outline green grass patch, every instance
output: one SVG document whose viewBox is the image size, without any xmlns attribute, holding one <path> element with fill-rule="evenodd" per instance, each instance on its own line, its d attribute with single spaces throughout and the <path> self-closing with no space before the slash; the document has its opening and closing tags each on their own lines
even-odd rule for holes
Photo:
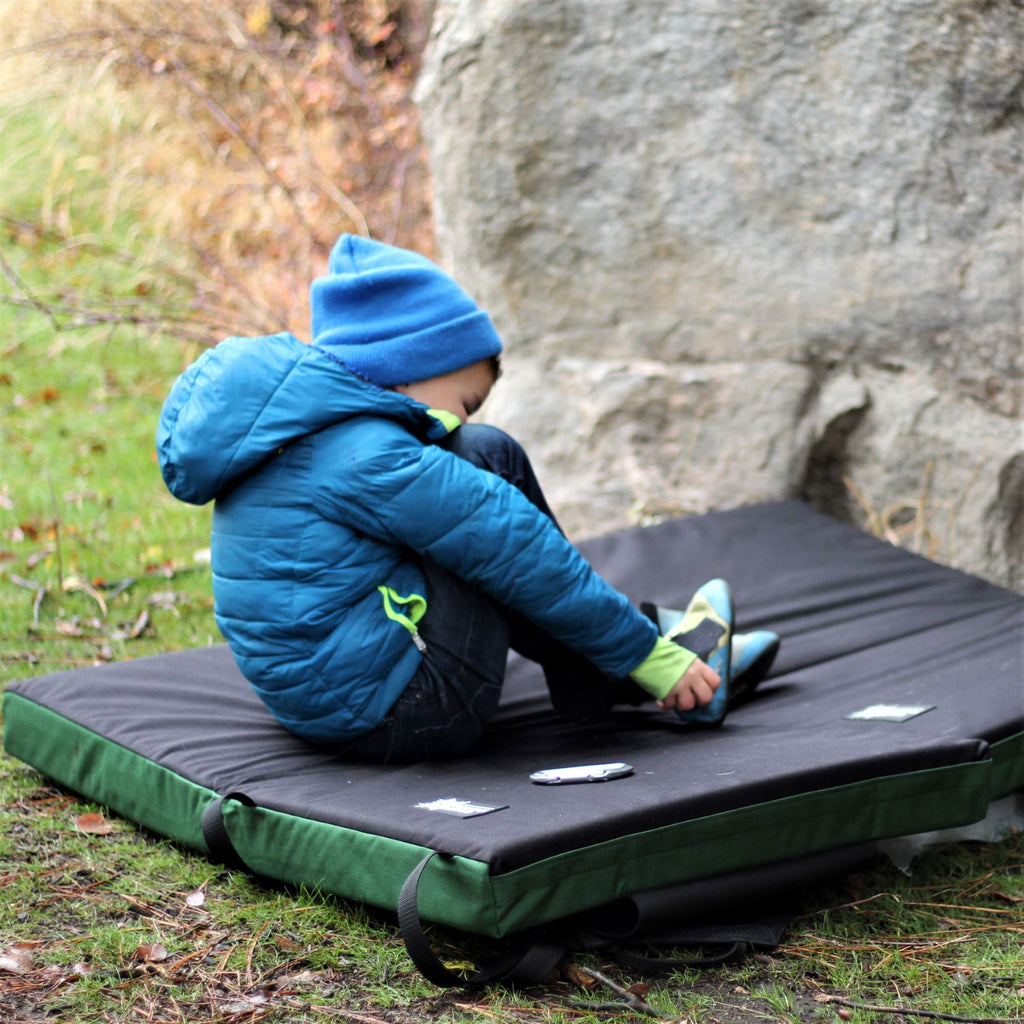
<svg viewBox="0 0 1024 1024">
<path fill-rule="evenodd" d="M 212 621 L 208 570 L 204 563 L 209 511 L 186 508 L 173 500 L 162 485 L 154 453 L 155 418 L 170 382 L 197 350 L 155 326 L 181 286 L 177 278 L 161 289 L 146 283 L 157 273 L 142 256 L 124 257 L 124 245 L 140 235 L 141 193 L 134 208 L 119 204 L 117 217 L 106 216 L 109 182 L 83 155 L 77 138 L 62 129 L 57 99 L 37 99 L 31 107 L 0 110 L 0 126 L 11 143 L 0 169 L 5 202 L 0 223 L 6 291 L 0 302 L 0 441 L 5 455 L 0 470 L 0 680 L 210 641 L 218 635 Z"/>
</svg>

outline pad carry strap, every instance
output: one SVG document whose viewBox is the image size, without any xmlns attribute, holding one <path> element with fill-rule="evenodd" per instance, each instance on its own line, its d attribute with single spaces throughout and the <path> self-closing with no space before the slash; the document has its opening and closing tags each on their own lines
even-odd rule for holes
<svg viewBox="0 0 1024 1024">
<path fill-rule="evenodd" d="M 701 924 L 671 929 L 636 939 L 649 945 L 688 946 L 714 946 L 725 947 L 719 953 L 704 957 L 673 959 L 644 956 L 625 949 L 614 943 L 612 950 L 617 959 L 625 966 L 647 973 L 688 968 L 702 969 L 741 959 L 753 948 L 771 949 L 777 946 L 795 912 L 780 911 L 751 921 L 715 924 Z"/>
<path fill-rule="evenodd" d="M 203 837 L 208 849 L 210 858 L 232 869 L 245 871 L 252 873 L 240 856 L 232 843 L 224 822 L 223 805 L 225 800 L 234 800 L 249 807 L 255 806 L 255 802 L 243 793 L 233 792 L 219 797 L 208 804 L 203 811 L 200 824 Z"/>
<path fill-rule="evenodd" d="M 654 973 L 671 970 L 702 969 L 738 960 L 745 956 L 749 948 L 747 943 L 735 940 L 730 946 L 717 955 L 709 957 L 672 959 L 644 956 L 629 951 L 620 947 L 613 947 L 612 953 L 623 966 L 646 973 Z"/>
<path fill-rule="evenodd" d="M 481 965 L 477 972 L 467 977 L 448 968 L 435 954 L 423 930 L 417 907 L 417 893 L 419 881 L 425 868 L 438 853 L 432 850 L 417 866 L 405 881 L 400 892 L 397 910 L 400 930 L 410 957 L 415 965 L 428 980 L 441 987 L 450 987 L 485 984 L 502 979 L 512 980 L 523 984 L 535 984 L 547 976 L 564 954 L 565 947 L 526 941 L 504 956 L 494 958 Z"/>
</svg>

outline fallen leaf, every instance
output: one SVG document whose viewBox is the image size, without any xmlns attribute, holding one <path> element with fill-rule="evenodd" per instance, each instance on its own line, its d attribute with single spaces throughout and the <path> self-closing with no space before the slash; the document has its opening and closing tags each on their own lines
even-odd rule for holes
<svg viewBox="0 0 1024 1024">
<path fill-rule="evenodd" d="M 113 832 L 113 825 L 108 821 L 99 813 L 87 813 L 79 816 L 75 819 L 75 824 L 77 829 L 82 832 L 90 834 L 105 835 Z"/>
<path fill-rule="evenodd" d="M 27 538 L 35 542 L 40 537 L 40 528 L 38 524 L 32 521 L 24 521 L 17 525 L 23 538 Z"/>
<path fill-rule="evenodd" d="M 27 944 L 16 944 L 7 950 L 0 953 L 0 971 L 16 974 L 25 974 L 32 970 L 33 966 L 30 948 Z"/>
<path fill-rule="evenodd" d="M 262 1005 L 267 1003 L 268 999 L 266 994 L 262 992 L 255 992 L 250 994 L 244 994 L 236 1001 L 231 1002 L 224 1005 L 223 1009 L 230 1014 L 252 1014 L 254 1006 Z"/>
<path fill-rule="evenodd" d="M 452 971 L 470 971 L 474 970 L 476 965 L 470 961 L 462 960 L 452 960 L 444 962 L 444 966 Z"/>
<path fill-rule="evenodd" d="M 569 964 L 562 965 L 561 972 L 564 978 L 571 983 L 585 989 L 593 988 L 597 983 L 593 977 L 570 962 Z"/>
<path fill-rule="evenodd" d="M 160 943 L 140 944 L 135 953 L 135 958 L 147 962 L 155 963 L 164 961 L 168 958 L 169 954 L 166 948 Z"/>
<path fill-rule="evenodd" d="M 996 891 L 991 894 L 995 897 L 1011 903 L 1019 903 L 1024 902 L 1024 896 L 1016 895 L 1012 895 L 1008 893 L 1000 891 Z"/>
<path fill-rule="evenodd" d="M 280 993 L 286 991 L 298 991 L 312 988 L 323 981 L 313 970 L 304 970 L 294 975 L 285 974 L 279 976 L 270 983 L 270 987 L 276 992 Z"/>
<path fill-rule="evenodd" d="M 65 592 L 80 591 L 93 598 L 99 606 L 103 615 L 106 615 L 108 610 L 105 600 L 93 586 L 85 580 L 76 574 L 71 574 L 63 580 L 62 588 Z"/>
<path fill-rule="evenodd" d="M 62 498 L 65 504 L 76 504 L 80 509 L 84 500 L 96 500 L 97 496 L 96 492 L 91 490 L 83 491 L 70 491 L 63 493 Z"/>
<path fill-rule="evenodd" d="M 198 889 L 186 895 L 185 904 L 191 907 L 201 907 L 205 902 L 206 897 L 205 893 L 202 889 Z"/>
<path fill-rule="evenodd" d="M 120 641 L 137 639 L 150 625 L 150 618 L 148 613 L 144 608 L 132 623 L 122 623 L 120 628 L 111 633 L 111 639 Z"/>
<path fill-rule="evenodd" d="M 151 606 L 163 610 L 176 612 L 176 605 L 185 599 L 185 596 L 174 591 L 164 591 L 152 594 L 148 599 L 147 603 Z"/>
<path fill-rule="evenodd" d="M 26 560 L 26 567 L 30 569 L 34 568 L 38 563 L 49 557 L 54 553 L 54 549 L 50 547 L 45 547 L 29 556 Z"/>
<path fill-rule="evenodd" d="M 132 587 L 136 582 L 133 577 L 127 577 L 115 582 L 105 582 L 101 583 L 94 579 L 93 584 L 99 589 L 109 589 L 110 593 L 107 596 L 108 605 L 112 603 L 118 597 Z"/>
</svg>

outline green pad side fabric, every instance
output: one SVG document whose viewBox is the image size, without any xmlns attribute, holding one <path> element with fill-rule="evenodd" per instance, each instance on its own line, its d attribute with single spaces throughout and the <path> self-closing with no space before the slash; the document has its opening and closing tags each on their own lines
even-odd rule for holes
<svg viewBox="0 0 1024 1024">
<path fill-rule="evenodd" d="M 997 772 L 989 759 L 857 782 L 764 802 L 640 832 L 549 857 L 503 874 L 491 874 L 487 864 L 464 857 L 435 858 L 422 879 L 418 908 L 424 919 L 497 938 L 607 903 L 631 893 L 853 843 L 966 824 L 984 817 L 995 783 L 1007 785 L 1015 768 L 1019 779 L 1024 738 L 1017 735 L 996 745 L 1001 758 Z M 206 853 L 200 825 L 202 811 L 218 795 L 18 694 L 7 693 L 3 704 L 8 752 L 117 813 Z M 419 845 L 225 799 L 224 824 L 235 848 L 250 870 L 279 880 L 316 886 L 335 894 L 394 910 L 401 884 L 427 851 Z"/>
<path fill-rule="evenodd" d="M 929 822 L 970 823 L 984 816 L 987 810 L 991 763 L 982 761 L 836 787 L 732 810 L 638 834 L 558 856 L 491 879 L 498 934 L 506 934 L 543 921 L 556 920 L 582 907 L 601 905 L 628 894 L 710 876 L 740 868 L 766 864 L 854 843 L 931 829 Z M 425 917 L 433 905 L 422 899 Z"/>
<path fill-rule="evenodd" d="M 206 853 L 207 847 L 202 835 L 200 822 L 203 809 L 217 794 L 34 702 L 8 691 L 3 697 L 4 741 L 7 753 L 28 763 L 58 783 L 158 833 Z"/>
<path fill-rule="evenodd" d="M 993 777 L 991 799 L 997 799 L 1024 787 L 1024 733 L 1019 733 L 999 741 L 992 743 L 989 750 L 993 763 Z"/>
</svg>

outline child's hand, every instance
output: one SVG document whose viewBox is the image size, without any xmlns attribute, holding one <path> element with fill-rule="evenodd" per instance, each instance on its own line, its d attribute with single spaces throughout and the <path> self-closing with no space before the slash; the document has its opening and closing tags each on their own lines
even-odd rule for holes
<svg viewBox="0 0 1024 1024">
<path fill-rule="evenodd" d="M 712 699 L 715 691 L 721 683 L 720 675 L 698 658 L 691 665 L 674 687 L 662 700 L 658 701 L 658 706 L 665 710 L 689 711 L 697 707 L 707 705 Z"/>
</svg>

